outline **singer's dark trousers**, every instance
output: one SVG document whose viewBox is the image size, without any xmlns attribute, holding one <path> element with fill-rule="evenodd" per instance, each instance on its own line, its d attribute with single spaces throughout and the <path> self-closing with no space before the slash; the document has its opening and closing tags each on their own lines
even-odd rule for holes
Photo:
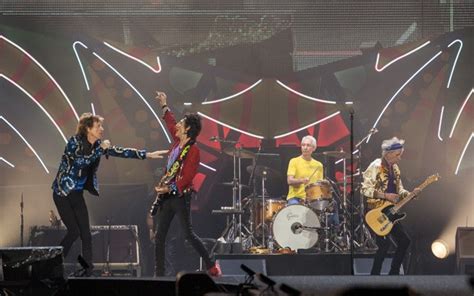
<svg viewBox="0 0 474 296">
<path fill-rule="evenodd" d="M 67 232 L 60 244 L 63 248 L 64 257 L 67 256 L 73 244 L 78 237 L 80 237 L 82 242 L 82 256 L 92 269 L 92 241 L 90 228 L 88 210 L 83 195 L 83 191 L 72 191 L 70 194 L 64 197 L 53 194 L 53 198 L 59 214 L 62 221 L 67 228 Z"/>
<path fill-rule="evenodd" d="M 384 237 L 376 236 L 376 241 L 378 249 L 375 255 L 374 261 L 371 272 L 371 275 L 380 275 L 381 270 L 383 261 L 387 254 L 389 248 L 391 244 L 389 236 L 392 236 L 397 246 L 394 256 L 392 260 L 391 267 L 389 273 L 391 275 L 398 275 L 402 263 L 406 252 L 410 244 L 410 238 L 406 233 L 403 227 L 400 223 L 396 223 L 392 229 L 389 235 Z"/>
<path fill-rule="evenodd" d="M 211 268 L 214 264 L 200 239 L 194 232 L 191 224 L 190 211 L 192 194 L 190 193 L 181 196 L 165 196 L 158 211 L 157 228 L 155 243 L 155 276 L 164 276 L 165 258 L 165 243 L 167 234 L 174 216 L 176 215 L 184 237 L 194 248 L 204 261 L 206 268 L 207 269 Z"/>
</svg>

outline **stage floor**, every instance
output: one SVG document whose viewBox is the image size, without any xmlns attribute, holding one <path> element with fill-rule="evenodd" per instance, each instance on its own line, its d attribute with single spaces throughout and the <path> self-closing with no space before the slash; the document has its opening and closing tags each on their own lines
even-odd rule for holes
<svg viewBox="0 0 474 296">
<path fill-rule="evenodd" d="M 454 296 L 463 295 L 473 295 L 473 291 L 470 286 L 470 276 L 455 275 L 451 276 L 270 276 L 272 280 L 276 282 L 275 289 L 278 290 L 284 284 L 300 291 L 304 295 L 341 295 L 355 289 L 385 289 L 384 291 L 380 290 L 380 293 L 387 293 L 396 289 L 408 288 L 413 295 L 450 295 Z M 152 295 L 148 292 L 156 293 L 161 291 L 160 295 L 175 295 L 176 277 L 145 277 L 139 278 L 93 277 L 91 278 L 69 278 L 68 283 L 70 290 L 69 295 L 80 295 L 87 290 L 87 295 L 105 295 L 112 292 L 116 295 Z M 222 291 L 236 294 L 238 285 L 244 282 L 245 276 L 224 276 L 212 279 Z M 262 289 L 267 286 L 256 278 L 254 282 Z M 363 290 L 357 295 L 366 295 L 368 290 Z"/>
</svg>

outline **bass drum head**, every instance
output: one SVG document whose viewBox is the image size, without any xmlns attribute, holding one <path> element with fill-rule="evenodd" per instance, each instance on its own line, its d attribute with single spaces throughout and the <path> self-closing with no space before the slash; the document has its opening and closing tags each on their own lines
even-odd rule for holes
<svg viewBox="0 0 474 296">
<path fill-rule="evenodd" d="M 302 249 L 307 249 L 312 247 L 318 242 L 318 234 L 316 230 L 305 230 L 299 227 L 301 226 L 312 227 L 320 227 L 320 222 L 315 212 L 311 209 L 302 205 L 289 205 L 277 213 L 277 214 L 274 218 L 272 226 L 273 237 L 280 247 L 284 248 L 288 247 L 293 250 Z"/>
</svg>

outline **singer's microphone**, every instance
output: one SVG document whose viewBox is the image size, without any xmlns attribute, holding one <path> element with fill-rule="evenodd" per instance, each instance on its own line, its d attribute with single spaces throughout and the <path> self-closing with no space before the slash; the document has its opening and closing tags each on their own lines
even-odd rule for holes
<svg viewBox="0 0 474 296">
<path fill-rule="evenodd" d="M 106 159 L 109 159 L 109 151 L 108 147 L 105 151 L 105 155 Z"/>
</svg>

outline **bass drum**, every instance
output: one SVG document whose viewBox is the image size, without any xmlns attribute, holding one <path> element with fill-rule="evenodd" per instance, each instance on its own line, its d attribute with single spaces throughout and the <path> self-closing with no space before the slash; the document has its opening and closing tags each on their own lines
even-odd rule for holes
<svg viewBox="0 0 474 296">
<path fill-rule="evenodd" d="M 318 240 L 318 234 L 316 229 L 312 229 L 310 230 L 301 228 L 302 226 L 320 228 L 320 223 L 317 214 L 310 208 L 303 205 L 289 205 L 277 213 L 273 221 L 272 228 L 274 241 L 275 240 L 281 248 L 286 248 L 288 247 L 293 250 L 302 249 L 308 249 L 314 246 Z"/>
</svg>

